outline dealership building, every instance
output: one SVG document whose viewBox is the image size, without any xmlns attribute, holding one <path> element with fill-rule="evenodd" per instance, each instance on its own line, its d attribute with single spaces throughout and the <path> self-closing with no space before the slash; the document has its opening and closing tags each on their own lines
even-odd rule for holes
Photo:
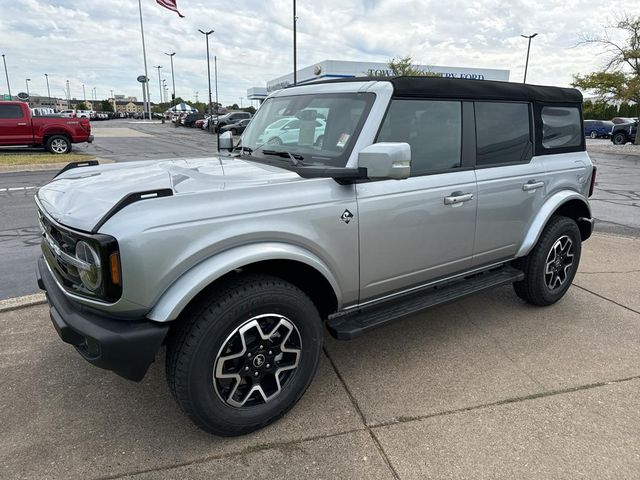
<svg viewBox="0 0 640 480">
<path fill-rule="evenodd" d="M 364 77 L 368 76 L 377 77 L 394 76 L 387 63 L 343 61 L 335 60 L 324 60 L 324 61 L 308 66 L 297 71 L 297 84 L 303 84 L 315 81 L 342 78 Z M 466 67 L 455 67 L 431 65 L 417 65 L 416 68 L 432 75 L 448 78 L 487 80 L 509 81 L 509 70 Z M 288 74 L 268 81 L 266 87 L 254 87 L 247 90 L 247 98 L 251 100 L 263 100 L 272 92 L 293 84 L 293 73 Z"/>
</svg>

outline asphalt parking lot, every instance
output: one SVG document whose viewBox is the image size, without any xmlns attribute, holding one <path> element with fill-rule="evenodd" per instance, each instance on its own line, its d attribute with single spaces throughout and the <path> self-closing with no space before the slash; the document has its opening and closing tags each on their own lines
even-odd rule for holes
<svg viewBox="0 0 640 480">
<path fill-rule="evenodd" d="M 138 385 L 86 364 L 74 350 L 58 339 L 43 305 L 0 313 L 0 477 L 10 479 L 177 478 L 400 478 L 537 479 L 592 478 L 631 479 L 640 476 L 640 298 L 640 239 L 597 234 L 584 244 L 583 260 L 574 285 L 562 301 L 546 309 L 525 305 L 506 287 L 438 308 L 343 344 L 328 338 L 319 373 L 303 400 L 283 419 L 258 433 L 225 440 L 201 432 L 182 415 L 165 385 L 163 358 L 159 358 L 144 381 Z"/>
</svg>

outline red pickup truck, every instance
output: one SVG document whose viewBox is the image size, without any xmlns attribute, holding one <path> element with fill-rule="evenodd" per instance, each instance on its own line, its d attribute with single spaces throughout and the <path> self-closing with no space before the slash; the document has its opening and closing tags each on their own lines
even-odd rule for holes
<svg viewBox="0 0 640 480">
<path fill-rule="evenodd" d="M 42 146 L 52 153 L 57 154 L 69 153 L 73 143 L 92 142 L 91 126 L 88 118 L 66 118 L 55 116 L 33 116 L 27 104 L 23 102 L 1 101 L 0 106 L 0 146 Z"/>
</svg>

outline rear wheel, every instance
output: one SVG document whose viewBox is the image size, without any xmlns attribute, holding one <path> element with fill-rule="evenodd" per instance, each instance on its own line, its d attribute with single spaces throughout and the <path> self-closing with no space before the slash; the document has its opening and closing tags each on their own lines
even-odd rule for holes
<svg viewBox="0 0 640 480">
<path fill-rule="evenodd" d="M 270 139 L 269 139 L 267 143 L 270 145 L 282 145 L 283 143 L 280 137 L 274 137 Z"/>
<path fill-rule="evenodd" d="M 46 147 L 49 152 L 55 154 L 65 154 L 71 152 L 71 143 L 67 137 L 62 135 L 54 135 L 47 140 Z"/>
<path fill-rule="evenodd" d="M 599 136 L 598 135 L 596 131 L 594 130 L 595 131 L 591 131 L 590 136 L 590 138 L 595 139 Z"/>
<path fill-rule="evenodd" d="M 627 139 L 626 140 L 626 135 L 623 133 L 618 133 L 613 136 L 612 141 L 615 145 L 622 145 L 626 143 Z"/>
<path fill-rule="evenodd" d="M 581 238 L 579 229 L 574 220 L 561 216 L 554 216 L 548 223 L 535 247 L 526 257 L 516 260 L 515 266 L 523 270 L 525 277 L 522 281 L 513 284 L 516 294 L 529 303 L 540 306 L 551 305 L 562 298 L 571 284 L 578 268 L 581 252 Z"/>
<path fill-rule="evenodd" d="M 167 351 L 167 379 L 171 390 L 181 407 L 196 424 L 208 432 L 225 436 L 241 435 L 263 427 L 284 415 L 301 397 L 311 382 L 317 368 L 322 345 L 322 324 L 316 308 L 307 295 L 296 287 L 278 278 L 265 275 L 249 274 L 229 281 L 216 290 L 210 298 L 202 301 L 181 319 L 171 334 Z"/>
</svg>

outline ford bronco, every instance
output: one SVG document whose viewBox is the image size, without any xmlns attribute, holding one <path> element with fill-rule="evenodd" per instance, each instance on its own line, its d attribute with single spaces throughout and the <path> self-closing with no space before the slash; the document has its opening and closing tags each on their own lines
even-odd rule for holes
<svg viewBox="0 0 640 480">
<path fill-rule="evenodd" d="M 337 339 L 351 339 L 373 329 L 432 307 L 489 288 L 512 283 L 517 296 L 534 305 L 548 306 L 562 298 L 571 284 L 580 261 L 581 243 L 593 233 L 589 199 L 594 187 L 596 170 L 586 152 L 581 113 L 582 97 L 578 90 L 487 81 L 415 77 L 379 79 L 363 78 L 296 86 L 276 92 L 265 101 L 235 146 L 229 133 L 221 136 L 220 147 L 230 151 L 214 158 L 132 162 L 95 166 L 68 165 L 51 183 L 40 188 L 35 198 L 42 230 L 42 256 L 38 262 L 38 283 L 47 293 L 51 318 L 60 337 L 91 363 L 132 380 L 141 380 L 162 346 L 166 345 L 166 372 L 169 388 L 182 409 L 200 427 L 218 435 L 238 435 L 261 428 L 282 416 L 299 400 L 313 379 L 322 350 L 323 326 Z M 286 122 L 294 125 L 287 132 L 278 126 Z"/>
</svg>

